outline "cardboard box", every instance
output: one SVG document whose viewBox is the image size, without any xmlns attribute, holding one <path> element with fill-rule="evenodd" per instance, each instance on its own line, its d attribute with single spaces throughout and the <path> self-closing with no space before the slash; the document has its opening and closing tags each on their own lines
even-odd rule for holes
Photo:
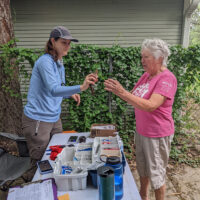
<svg viewBox="0 0 200 200">
<path fill-rule="evenodd" d="M 103 137 L 112 136 L 116 136 L 117 128 L 116 130 L 116 125 L 114 124 L 92 124 L 91 129 L 91 137 Z"/>
</svg>

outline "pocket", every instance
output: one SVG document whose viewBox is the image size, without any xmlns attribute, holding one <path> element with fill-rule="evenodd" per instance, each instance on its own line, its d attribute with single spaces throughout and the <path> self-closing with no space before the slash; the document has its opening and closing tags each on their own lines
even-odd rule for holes
<svg viewBox="0 0 200 200">
<path fill-rule="evenodd" d="M 46 149 L 46 146 L 41 145 L 41 146 L 36 145 L 35 143 L 31 143 L 30 148 L 29 152 L 30 150 L 30 155 L 32 159 L 41 160 L 44 153 Z"/>
<path fill-rule="evenodd" d="M 25 116 L 24 118 L 23 116 L 22 123 L 22 133 L 27 139 L 32 137 L 33 134 L 35 134 L 36 125 L 37 121 L 29 118 Z"/>
<path fill-rule="evenodd" d="M 174 136 L 174 134 L 173 134 L 169 136 L 169 140 L 171 144 L 172 143 Z"/>
<path fill-rule="evenodd" d="M 160 142 L 161 142 L 160 138 L 151 138 L 151 143 L 152 147 L 151 145 L 151 151 L 155 153 L 154 154 L 155 158 L 160 158 Z"/>
<path fill-rule="evenodd" d="M 23 114 L 22 119 L 22 129 L 30 126 L 35 125 L 33 124 L 37 121 L 36 120 L 29 118 Z"/>
</svg>

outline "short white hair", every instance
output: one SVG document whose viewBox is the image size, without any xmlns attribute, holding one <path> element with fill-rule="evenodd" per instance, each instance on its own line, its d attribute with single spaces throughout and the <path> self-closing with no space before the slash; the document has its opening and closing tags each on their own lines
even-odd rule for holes
<svg viewBox="0 0 200 200">
<path fill-rule="evenodd" d="M 142 50 L 146 49 L 150 51 L 156 60 L 157 59 L 161 57 L 163 58 L 163 63 L 161 63 L 165 66 L 167 66 L 168 57 L 170 56 L 170 51 L 168 46 L 169 46 L 166 42 L 160 39 L 155 38 L 153 39 L 145 39 L 142 44 Z"/>
</svg>

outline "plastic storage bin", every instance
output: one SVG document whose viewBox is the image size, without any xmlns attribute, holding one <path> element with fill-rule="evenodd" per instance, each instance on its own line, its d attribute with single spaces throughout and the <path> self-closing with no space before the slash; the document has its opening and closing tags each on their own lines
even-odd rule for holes
<svg viewBox="0 0 200 200">
<path fill-rule="evenodd" d="M 87 176 L 88 174 L 87 169 L 84 168 L 78 165 L 75 165 L 74 162 L 74 156 L 76 151 L 76 147 L 65 147 L 61 153 L 58 156 L 56 160 L 54 171 L 54 177 L 57 187 L 58 191 L 66 191 L 73 190 L 71 191 L 80 190 L 86 189 L 87 181 Z M 72 168 L 72 170 L 70 174 L 62 174 L 62 166 L 68 166 Z"/>
<path fill-rule="evenodd" d="M 84 173 L 76 174 L 62 175 L 54 174 L 54 176 L 58 191 L 68 191 L 72 190 L 73 191 L 86 189 L 87 183 L 87 176 L 88 174 L 86 170 Z"/>
<path fill-rule="evenodd" d="M 94 138 L 93 146 L 92 159 L 93 162 L 99 162 L 101 161 L 100 157 L 103 156 L 108 157 L 112 156 L 116 156 L 119 157 L 121 162 L 122 162 L 122 157 L 120 147 L 121 149 L 120 143 L 119 145 L 118 137 L 114 137 L 108 136 L 110 137 L 98 137 Z"/>
</svg>

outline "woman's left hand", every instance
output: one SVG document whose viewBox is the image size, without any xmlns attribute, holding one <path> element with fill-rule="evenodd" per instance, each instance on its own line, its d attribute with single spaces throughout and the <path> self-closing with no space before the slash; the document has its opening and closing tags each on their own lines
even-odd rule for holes
<svg viewBox="0 0 200 200">
<path fill-rule="evenodd" d="M 77 102 L 77 106 L 81 105 L 80 104 L 80 95 L 79 94 L 75 94 L 70 97 L 72 98 Z"/>
<path fill-rule="evenodd" d="M 117 80 L 109 79 L 107 81 L 106 79 L 104 83 L 105 89 L 105 90 L 109 91 L 113 93 L 118 96 L 122 95 L 126 90 L 122 87 L 122 86 Z"/>
</svg>

